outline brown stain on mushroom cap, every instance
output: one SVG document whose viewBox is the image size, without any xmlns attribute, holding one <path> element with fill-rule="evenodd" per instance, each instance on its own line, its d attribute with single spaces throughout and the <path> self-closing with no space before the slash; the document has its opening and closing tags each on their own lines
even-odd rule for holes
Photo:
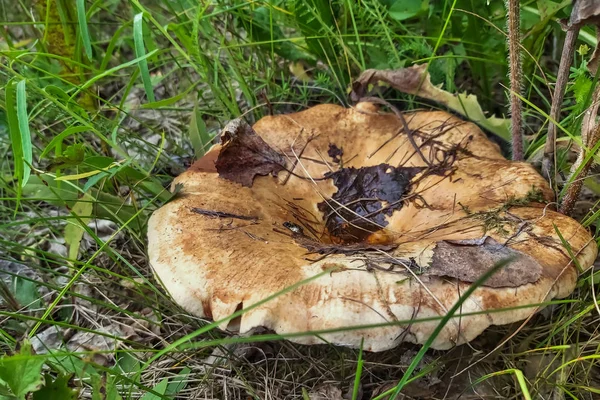
<svg viewBox="0 0 600 400">
<path fill-rule="evenodd" d="M 366 350 L 384 350 L 406 340 L 422 344 L 436 327 L 436 321 L 414 323 L 410 320 L 444 314 L 470 284 L 452 278 L 427 275 L 426 268 L 431 261 L 433 248 L 438 241 L 478 239 L 486 235 L 535 259 L 543 269 L 538 280 L 516 287 L 479 287 L 462 308 L 463 313 L 543 302 L 556 296 L 564 297 L 574 289 L 577 272 L 553 228 L 557 226 L 584 268 L 590 265 L 598 252 L 588 232 L 575 221 L 540 204 L 521 204 L 515 200 L 526 198 L 534 186 L 544 200 L 554 198 L 550 188 L 529 164 L 508 162 L 477 127 L 443 112 L 407 112 L 406 118 L 423 153 L 442 166 L 434 173 L 416 175 L 403 207 L 386 218 L 387 225 L 370 236 L 370 242 L 399 244 L 387 257 L 372 251 L 367 257 L 384 257 L 367 268 L 362 255 L 331 254 L 319 261 L 296 244 L 282 224 L 289 221 L 303 226 L 306 233 L 316 240 L 327 240 L 322 213 L 317 205 L 337 192 L 330 179 L 315 179 L 341 167 L 366 167 L 384 164 L 407 167 L 428 167 L 411 146 L 396 116 L 382 113 L 372 104 L 360 104 L 350 110 L 334 105 L 321 105 L 299 113 L 262 118 L 254 127 L 263 140 L 286 158 L 296 177 L 282 170 L 277 177 L 256 177 L 251 188 L 220 178 L 213 167 L 219 153 L 218 145 L 173 182 L 183 185 L 182 195 L 155 212 L 149 221 L 148 250 L 152 266 L 176 301 L 190 312 L 217 320 L 227 317 L 241 305 L 247 307 L 298 282 L 314 276 L 335 264 L 337 269 L 242 315 L 239 328 L 243 333 L 256 326 L 265 326 L 284 333 L 401 321 L 392 326 L 331 333 L 324 336 L 332 342 L 357 347 L 364 336 Z M 503 324 L 526 318 L 536 308 L 523 308 L 506 312 L 461 317 L 461 323 L 449 323 L 432 346 L 441 349 L 471 340 L 491 324 Z M 228 218 L 213 218 L 192 212 L 192 207 L 257 218 L 253 221 Z M 423 271 L 411 271 L 411 265 L 389 264 L 389 258 L 414 261 Z M 330 143 L 343 150 L 338 164 L 327 155 Z M 293 339 L 302 343 L 321 343 L 319 338 L 309 335 Z M 484 218 L 493 218 L 495 225 L 485 225 Z"/>
</svg>

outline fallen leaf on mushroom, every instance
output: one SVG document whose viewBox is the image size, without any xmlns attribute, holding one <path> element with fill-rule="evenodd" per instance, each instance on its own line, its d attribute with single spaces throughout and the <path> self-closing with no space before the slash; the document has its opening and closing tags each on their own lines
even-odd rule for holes
<svg viewBox="0 0 600 400">
<path fill-rule="evenodd" d="M 355 347 L 381 352 L 405 341 L 422 344 L 431 336 L 439 321 L 431 318 L 444 316 L 473 282 L 503 259 L 511 261 L 475 290 L 433 342 L 432 348 L 446 349 L 472 340 L 491 325 L 502 325 L 525 319 L 540 308 L 534 305 L 569 295 L 575 288 L 578 272 L 570 253 L 582 268 L 589 268 L 598 252 L 587 230 L 574 220 L 555 211 L 550 203 L 555 196 L 543 178 L 527 163 L 508 161 L 477 126 L 441 111 L 388 112 L 372 102 L 361 102 L 351 108 L 323 104 L 294 114 L 265 117 L 251 127 L 239 119 L 224 129 L 223 141 L 172 182 L 182 188 L 178 197 L 153 213 L 148 226 L 148 253 L 154 272 L 177 303 L 196 316 L 221 320 L 241 309 L 246 311 L 237 320 L 219 326 L 242 334 L 262 326 L 283 334 L 329 330 L 328 334 L 295 336 L 291 340 L 302 344 L 331 343 Z M 248 307 L 297 283 L 320 274 L 321 276 L 254 308 Z M 386 323 L 376 328 L 342 329 L 347 327 Z"/>
</svg>

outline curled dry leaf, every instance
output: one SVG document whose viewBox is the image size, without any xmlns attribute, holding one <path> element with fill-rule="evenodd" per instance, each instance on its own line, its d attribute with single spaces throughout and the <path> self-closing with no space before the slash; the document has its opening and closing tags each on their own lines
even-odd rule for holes
<svg viewBox="0 0 600 400">
<path fill-rule="evenodd" d="M 237 119 L 229 123 L 223 131 L 221 138 L 223 146 L 216 164 L 216 168 L 220 176 L 248 187 L 252 186 L 252 181 L 256 175 L 266 175 L 271 174 L 275 175 L 285 167 L 285 160 L 280 154 L 275 151 L 259 136 L 254 131 L 250 126 L 241 119 Z"/>
<path fill-rule="evenodd" d="M 493 265 L 509 256 L 512 262 L 477 289 L 460 307 L 461 317 L 451 320 L 434 340 L 432 348 L 445 349 L 472 340 L 490 325 L 505 324 L 525 319 L 539 308 L 526 306 L 569 295 L 576 285 L 577 271 L 555 228 L 559 230 L 583 269 L 591 265 L 598 251 L 585 227 L 545 205 L 555 196 L 545 181 L 529 164 L 507 161 L 475 124 L 467 123 L 445 112 L 405 112 L 404 122 L 395 114 L 383 113 L 374 103 L 362 102 L 349 109 L 325 104 L 294 114 L 265 117 L 253 126 L 252 143 L 264 143 L 259 150 L 242 154 L 261 154 L 251 162 L 233 163 L 237 158 L 228 143 L 216 147 L 172 183 L 183 185 L 182 195 L 153 213 L 148 226 L 149 262 L 175 300 L 194 315 L 220 320 L 243 308 L 246 312 L 230 324 L 219 326 L 244 334 L 262 326 L 281 334 L 326 330 L 387 322 L 391 325 L 298 336 L 292 340 L 305 344 L 322 343 L 322 337 L 332 343 L 356 347 L 371 351 L 390 349 L 402 341 L 425 343 L 439 322 L 418 320 L 445 315 L 469 286 Z M 249 306 L 310 278 L 314 279 L 248 311 Z M 275 178 L 256 174 L 257 170 L 271 175 L 282 159 L 294 160 L 286 170 L 281 169 Z M 332 163 L 328 153 L 332 144 L 344 153 L 333 151 L 340 163 Z M 254 220 L 238 219 L 233 216 L 253 216 Z M 228 166 L 226 173 L 218 166 Z"/>
<path fill-rule="evenodd" d="M 351 94 L 351 99 L 356 102 L 366 95 L 369 85 L 382 82 L 402 92 L 437 102 L 462 115 L 505 140 L 510 141 L 510 120 L 496 117 L 487 117 L 479 104 L 475 95 L 464 93 L 456 95 L 443 90 L 431 83 L 426 63 L 398 70 L 375 70 L 371 69 L 364 71 L 353 84 L 353 90 Z"/>
</svg>

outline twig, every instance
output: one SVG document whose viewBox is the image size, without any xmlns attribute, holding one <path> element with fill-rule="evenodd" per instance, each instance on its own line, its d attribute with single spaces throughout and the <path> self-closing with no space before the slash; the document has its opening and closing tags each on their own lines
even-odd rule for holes
<svg viewBox="0 0 600 400">
<path fill-rule="evenodd" d="M 519 161 L 524 159 L 523 148 L 522 115 L 522 106 L 520 97 L 521 91 L 522 69 L 520 49 L 520 13 L 519 0 L 507 0 L 508 10 L 508 30 L 509 52 L 510 78 L 510 84 L 511 92 L 510 96 L 511 114 L 512 157 L 513 160 Z"/>
<path fill-rule="evenodd" d="M 570 215 L 578 198 L 584 182 L 584 178 L 588 175 L 590 169 L 593 163 L 592 157 L 585 161 L 589 152 L 594 148 L 600 139 L 600 123 L 596 123 L 596 118 L 600 104 L 600 84 L 594 89 L 593 102 L 587 110 L 582 123 L 581 133 L 582 145 L 577 159 L 571 168 L 571 175 L 567 181 L 572 183 L 569 186 L 561 204 L 559 211 L 566 215 Z M 579 177 L 574 176 L 579 169 Z"/>
<path fill-rule="evenodd" d="M 215 218 L 231 218 L 245 220 L 257 220 L 258 218 L 254 216 L 249 216 L 239 215 L 231 213 L 212 210 L 208 210 L 199 208 L 191 208 L 192 212 L 202 215 Z"/>
<path fill-rule="evenodd" d="M 554 122 L 559 122 L 561 108 L 568 80 L 577 38 L 580 30 L 578 25 L 568 29 L 562 51 L 561 58 L 554 91 L 554 95 L 551 107 L 550 118 L 543 156 L 542 163 L 542 175 L 549 181 L 552 188 L 556 190 L 556 184 L 555 177 L 556 173 L 555 166 L 556 138 L 556 131 L 557 127 Z"/>
</svg>

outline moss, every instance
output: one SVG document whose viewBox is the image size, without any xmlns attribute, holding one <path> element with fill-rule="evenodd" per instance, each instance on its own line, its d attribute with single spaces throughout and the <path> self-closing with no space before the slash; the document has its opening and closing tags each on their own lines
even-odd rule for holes
<svg viewBox="0 0 600 400">
<path fill-rule="evenodd" d="M 516 221 L 513 219 L 506 218 L 505 213 L 511 208 L 517 206 L 526 206 L 532 203 L 546 203 L 542 190 L 533 186 L 525 196 L 519 198 L 515 197 L 511 197 L 503 204 L 488 211 L 483 211 L 473 212 L 466 206 L 459 204 L 468 217 L 481 221 L 485 232 L 494 232 L 505 237 L 510 234 L 509 229 L 516 228 Z"/>
</svg>

